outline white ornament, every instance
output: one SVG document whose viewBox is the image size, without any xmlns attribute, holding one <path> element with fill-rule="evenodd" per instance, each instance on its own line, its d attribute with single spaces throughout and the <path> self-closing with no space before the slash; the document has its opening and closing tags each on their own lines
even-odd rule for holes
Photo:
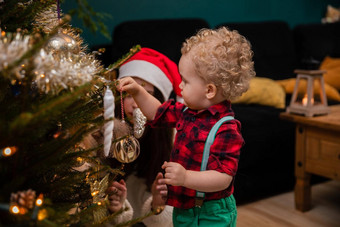
<svg viewBox="0 0 340 227">
<path fill-rule="evenodd" d="M 145 128 L 145 124 L 147 120 L 147 119 L 143 114 L 139 108 L 135 108 L 133 112 L 134 128 L 134 135 L 138 140 L 143 135 Z"/>
<path fill-rule="evenodd" d="M 113 133 L 114 123 L 113 119 L 114 117 L 115 102 L 113 94 L 111 90 L 110 90 L 108 86 L 104 96 L 104 119 L 107 120 L 112 119 L 104 124 L 104 153 L 105 157 L 108 157 L 112 142 Z"/>
</svg>

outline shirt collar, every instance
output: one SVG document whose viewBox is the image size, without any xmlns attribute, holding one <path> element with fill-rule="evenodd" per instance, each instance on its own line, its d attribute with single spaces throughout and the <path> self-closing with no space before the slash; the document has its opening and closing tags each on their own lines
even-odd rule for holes
<svg viewBox="0 0 340 227">
<path fill-rule="evenodd" d="M 224 113 L 229 112 L 229 111 L 231 107 L 230 102 L 226 100 L 222 102 L 209 107 L 207 110 L 208 111 L 213 115 L 216 115 L 216 113 Z"/>
<path fill-rule="evenodd" d="M 226 100 L 222 102 L 211 106 L 208 108 L 200 112 L 201 113 L 207 111 L 211 113 L 212 115 L 216 115 L 218 113 L 226 113 L 231 111 L 231 102 Z M 196 115 L 197 113 L 198 112 L 190 109 L 187 109 L 191 111 L 189 112 L 194 112 Z"/>
</svg>

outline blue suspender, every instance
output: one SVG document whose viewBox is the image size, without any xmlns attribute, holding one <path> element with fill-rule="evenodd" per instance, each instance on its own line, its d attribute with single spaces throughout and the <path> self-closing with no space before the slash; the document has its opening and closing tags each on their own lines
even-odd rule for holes
<svg viewBox="0 0 340 227">
<path fill-rule="evenodd" d="M 234 119 L 234 117 L 230 116 L 226 116 L 222 118 L 212 127 L 212 128 L 209 133 L 207 139 L 205 143 L 202 160 L 201 167 L 201 171 L 205 171 L 206 169 L 210 151 L 210 148 L 213 143 L 217 132 L 221 125 L 225 122 Z M 197 198 L 202 201 L 201 202 L 200 204 L 196 204 L 196 206 L 201 206 L 203 202 L 204 196 L 205 198 L 205 193 L 203 192 L 197 191 L 196 194 L 196 198 Z"/>
</svg>

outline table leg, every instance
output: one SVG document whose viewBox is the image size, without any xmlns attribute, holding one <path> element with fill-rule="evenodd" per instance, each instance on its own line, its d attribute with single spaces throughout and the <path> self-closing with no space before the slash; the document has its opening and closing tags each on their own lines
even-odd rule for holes
<svg viewBox="0 0 340 227">
<path fill-rule="evenodd" d="M 304 177 L 297 177 L 296 181 L 295 190 L 295 207 L 296 209 L 304 212 L 310 210 L 311 206 L 311 195 L 310 178 L 310 174 L 306 174 L 306 176 Z"/>
<path fill-rule="evenodd" d="M 304 211 L 308 211 L 311 207 L 311 190 L 310 181 L 311 175 L 305 171 L 305 164 L 306 157 L 305 159 L 306 151 L 306 136 L 305 129 L 302 125 L 297 125 L 296 130 L 296 141 L 295 164 L 295 174 L 296 178 L 295 191 L 295 206 L 297 210 Z"/>
</svg>

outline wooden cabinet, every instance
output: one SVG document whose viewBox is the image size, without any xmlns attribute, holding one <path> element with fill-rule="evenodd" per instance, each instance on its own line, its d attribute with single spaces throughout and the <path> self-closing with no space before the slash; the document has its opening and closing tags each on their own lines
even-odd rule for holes
<svg viewBox="0 0 340 227">
<path fill-rule="evenodd" d="M 311 174 L 315 174 L 337 180 L 340 180 L 340 105 L 330 106 L 331 110 L 331 113 L 327 115 L 312 117 L 307 117 L 286 113 L 281 113 L 280 118 L 286 120 L 296 122 L 296 139 L 295 162 L 295 174 L 296 178 L 295 193 L 295 205 L 297 210 L 306 211 L 311 208 L 311 197 L 310 178 Z"/>
</svg>

